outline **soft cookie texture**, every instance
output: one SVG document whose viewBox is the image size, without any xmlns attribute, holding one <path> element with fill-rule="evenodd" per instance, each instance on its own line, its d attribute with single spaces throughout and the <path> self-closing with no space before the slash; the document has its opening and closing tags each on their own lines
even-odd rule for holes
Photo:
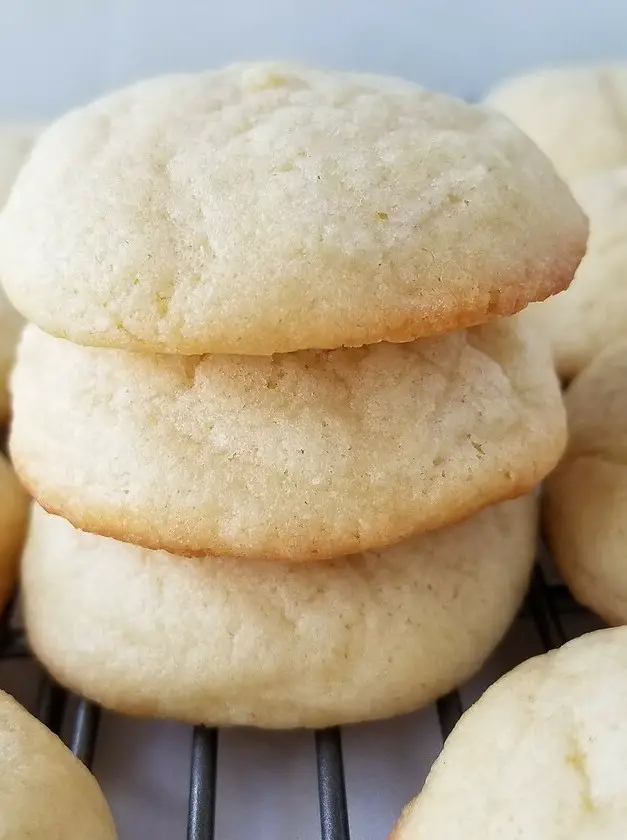
<svg viewBox="0 0 627 840">
<path fill-rule="evenodd" d="M 116 833 L 112 817 L 94 777 L 71 753 L 57 737 L 4 692 L 0 692 L 0 839 L 5 840 L 115 840 Z"/>
<path fill-rule="evenodd" d="M 579 66 L 542 69 L 506 81 L 490 92 L 486 102 L 507 116 L 525 132 L 550 158 L 561 175 L 569 181 L 598 171 L 627 166 L 627 62 L 605 65 Z"/>
<path fill-rule="evenodd" d="M 627 623 L 627 344 L 623 341 L 600 356 L 574 380 L 566 395 L 570 436 L 568 447 L 562 462 L 547 483 L 545 494 L 545 524 L 548 541 L 563 578 L 578 599 L 612 624 Z"/>
<path fill-rule="evenodd" d="M 554 467 L 565 445 L 565 412 L 547 345 L 527 326 L 512 319 L 429 340 L 332 351 L 312 351 L 269 357 L 203 356 L 151 356 L 107 349 L 86 348 L 47 335 L 31 325 L 25 330 L 13 379 L 14 415 L 10 446 L 18 474 L 45 509 L 63 515 L 79 528 L 153 548 L 184 554 L 216 554 L 306 561 L 337 556 L 383 545 L 460 519 L 491 503 L 526 493 Z"/>
<path fill-rule="evenodd" d="M 524 596 L 535 551 L 536 505 L 530 496 L 493 507 L 458 525 L 379 550 L 316 564 L 268 563 L 226 558 L 181 558 L 77 531 L 69 523 L 35 506 L 24 560 L 23 586 L 27 632 L 35 653 L 61 683 L 111 708 L 130 714 L 177 718 L 194 723 L 252 725 L 265 728 L 318 727 L 397 715 L 418 708 L 452 689 L 478 669 L 506 631 Z"/>
<path fill-rule="evenodd" d="M 572 183 L 573 193 L 590 219 L 590 235 L 587 253 L 577 271 L 573 282 L 567 291 L 541 303 L 530 305 L 523 315 L 536 322 L 538 328 L 548 336 L 553 346 L 556 367 L 562 378 L 569 380 L 580 371 L 606 347 L 627 335 L 627 168 L 598 174 Z"/>
<path fill-rule="evenodd" d="M 161 77 L 123 90 L 67 115 L 45 133 L 20 177 L 0 222 L 0 275 L 15 306 L 44 330 L 79 343 L 158 352 L 268 355 L 277 352 L 403 341 L 459 329 L 513 313 L 566 287 L 585 250 L 586 220 L 545 156 L 516 128 L 499 115 L 397 79 L 314 70 L 296 64 L 240 64 L 204 74 Z"/>
<path fill-rule="evenodd" d="M 19 482 L 6 458 L 0 454 L 0 615 L 4 608 L 14 587 L 16 581 L 19 559 L 25 536 L 28 514 L 28 497 Z"/>
<path fill-rule="evenodd" d="M 39 127 L 28 123 L 8 123 L 0 122 L 0 209 L 4 205 L 15 177 L 28 154 Z M 23 324 L 23 319 L 9 302 L 0 287 L 0 423 L 4 423 L 8 418 L 10 411 L 10 404 L 7 383 L 14 356 L 14 352 Z"/>
<path fill-rule="evenodd" d="M 627 778 L 622 770 L 627 764 L 627 628 L 598 631 L 579 638 L 556 651 L 530 660 L 500 679 L 462 716 L 430 773 L 422 792 L 406 809 L 392 836 L 393 840 L 565 840 L 624 840 L 627 821 Z"/>
</svg>

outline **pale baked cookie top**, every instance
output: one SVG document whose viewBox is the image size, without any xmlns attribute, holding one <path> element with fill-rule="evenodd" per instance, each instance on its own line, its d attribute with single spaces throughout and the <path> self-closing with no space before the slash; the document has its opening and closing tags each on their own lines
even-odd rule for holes
<svg viewBox="0 0 627 840">
<path fill-rule="evenodd" d="M 488 95 L 486 102 L 507 116 L 535 141 L 549 157 L 563 177 L 569 180 L 603 170 L 627 165 L 627 62 L 605 65 L 577 66 L 541 69 L 504 81 Z"/>
<path fill-rule="evenodd" d="M 627 821 L 627 778 L 623 772 L 627 759 L 627 627 L 589 633 L 550 653 L 529 660 L 499 680 L 460 719 L 426 781 L 423 791 L 407 808 L 392 836 L 393 840 L 585 840 L 623 840 Z"/>
<path fill-rule="evenodd" d="M 461 328 L 514 312 L 567 286 L 584 251 L 586 220 L 544 155 L 504 117 L 398 79 L 315 70 L 293 64 L 239 64 L 203 74 L 156 78 L 123 90 L 67 115 L 45 133 L 19 180 L 0 221 L 0 274 L 14 304 L 45 331 L 84 344 L 189 354 L 208 352 L 258 354 L 412 339 Z"/>
</svg>

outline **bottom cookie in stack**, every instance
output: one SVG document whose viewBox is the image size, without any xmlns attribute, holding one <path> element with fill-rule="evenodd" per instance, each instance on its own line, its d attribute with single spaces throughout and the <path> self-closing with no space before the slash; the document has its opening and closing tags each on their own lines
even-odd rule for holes
<svg viewBox="0 0 627 840">
<path fill-rule="evenodd" d="M 490 507 L 465 522 L 385 548 L 327 562 L 303 564 L 223 558 L 184 558 L 81 532 L 35 505 L 22 567 L 26 627 L 32 648 L 59 683 L 111 709 L 131 714 L 172 718 L 211 725 L 251 725 L 266 728 L 319 727 L 391 716 L 415 710 L 456 687 L 480 667 L 510 625 L 524 597 L 533 560 L 536 536 L 536 504 L 530 496 Z"/>
</svg>

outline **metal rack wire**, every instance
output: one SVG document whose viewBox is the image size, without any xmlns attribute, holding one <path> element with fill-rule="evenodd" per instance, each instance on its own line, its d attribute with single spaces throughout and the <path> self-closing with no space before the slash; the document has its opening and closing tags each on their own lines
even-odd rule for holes
<svg viewBox="0 0 627 840">
<path fill-rule="evenodd" d="M 193 733 L 191 752 L 187 840 L 213 840 L 215 836 L 215 815 L 217 794 L 219 732 L 215 729 L 197 726 Z M 334 728 L 314 732 L 317 769 L 321 840 L 350 840 L 347 800 L 340 729 Z M 72 715 L 68 744 L 75 755 L 88 766 L 92 765 L 97 741 L 100 718 L 100 707 L 80 697 L 71 712 L 68 693 L 43 675 L 36 707 L 37 716 L 54 732 L 60 735 L 67 716 Z M 561 617 L 567 613 L 580 611 L 563 586 L 549 585 L 539 565 L 535 571 L 524 611 L 532 617 L 542 646 L 548 651 L 568 640 Z M 29 656 L 23 631 L 12 629 L 10 625 L 11 605 L 0 619 L 0 659 Z M 446 739 L 463 712 L 460 694 L 456 691 L 438 700 L 437 709 L 442 739 Z"/>
</svg>

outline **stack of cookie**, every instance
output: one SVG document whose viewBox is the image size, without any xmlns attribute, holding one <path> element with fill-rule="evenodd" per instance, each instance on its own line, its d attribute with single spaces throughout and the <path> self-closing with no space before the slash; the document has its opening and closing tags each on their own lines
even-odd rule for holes
<svg viewBox="0 0 627 840">
<path fill-rule="evenodd" d="M 23 570 L 26 622 L 33 649 L 60 682 L 114 709 L 214 724 L 251 724 L 268 727 L 319 726 L 404 713 L 447 691 L 479 667 L 508 626 L 524 594 L 535 543 L 534 504 L 527 494 L 556 463 L 565 442 L 565 413 L 546 347 L 510 314 L 567 286 L 585 249 L 586 220 L 545 156 L 504 118 L 402 81 L 273 64 L 251 64 L 199 75 L 149 80 L 68 115 L 44 134 L 0 218 L 0 275 L 13 302 L 29 319 L 13 381 L 15 414 L 10 446 L 21 478 L 37 500 Z"/>
</svg>

